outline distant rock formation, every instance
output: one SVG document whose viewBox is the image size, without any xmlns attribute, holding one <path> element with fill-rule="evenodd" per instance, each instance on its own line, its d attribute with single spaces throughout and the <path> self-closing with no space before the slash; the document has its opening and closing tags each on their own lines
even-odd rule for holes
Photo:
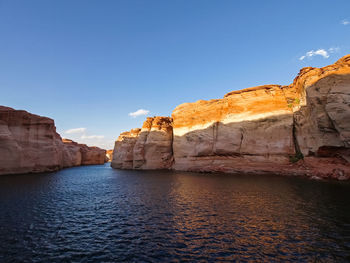
<svg viewBox="0 0 350 263">
<path fill-rule="evenodd" d="M 101 149 L 97 147 L 90 147 L 85 144 L 79 144 L 71 140 L 67 139 L 62 139 L 63 143 L 64 143 L 63 160 L 64 167 L 67 167 L 83 165 L 104 164 L 106 161 L 106 150 Z"/>
<path fill-rule="evenodd" d="M 77 143 L 67 139 L 62 140 L 61 136 L 56 132 L 56 128 L 52 119 L 32 114 L 22 110 L 15 110 L 8 107 L 0 106 L 0 174 L 8 174 L 29 173 L 46 172 L 55 171 L 67 167 L 90 164 L 104 164 L 105 150 L 95 147 L 89 147 L 85 145 Z"/>
<path fill-rule="evenodd" d="M 140 131 L 121 134 L 115 145 L 112 167 L 126 169 L 162 169 L 166 168 L 185 171 L 191 171 L 241 173 L 252 173 L 256 174 L 269 173 L 288 175 L 304 175 L 321 178 L 350 179 L 350 55 L 342 58 L 332 65 L 322 68 L 303 68 L 290 86 L 267 85 L 230 92 L 221 99 L 180 104 L 172 113 L 172 118 L 160 117 L 148 118 Z M 166 128 L 152 128 L 154 120 L 166 120 Z"/>
<path fill-rule="evenodd" d="M 78 166 L 82 164 L 82 155 L 81 148 L 79 144 L 71 140 L 63 138 L 62 141 L 63 142 L 65 147 L 63 147 L 62 165 L 63 167 L 67 167 Z"/>
</svg>

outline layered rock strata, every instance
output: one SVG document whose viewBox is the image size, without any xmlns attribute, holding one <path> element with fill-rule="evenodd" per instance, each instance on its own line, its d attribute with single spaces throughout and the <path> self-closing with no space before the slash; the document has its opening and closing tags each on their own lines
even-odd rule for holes
<svg viewBox="0 0 350 263">
<path fill-rule="evenodd" d="M 67 167 L 78 166 L 82 164 L 82 154 L 80 145 L 78 143 L 68 139 L 62 139 L 62 141 L 64 144 L 63 150 L 62 152 L 63 156 L 62 157 L 62 163 L 63 167 Z"/>
<path fill-rule="evenodd" d="M 174 169 L 181 170 L 226 171 L 234 172 L 239 171 L 259 172 L 270 168 L 270 163 L 289 164 L 289 156 L 296 154 L 293 142 L 293 113 L 286 100 L 284 88 L 276 85 L 267 85 L 228 94 L 222 99 L 181 104 L 172 112 L 174 134 L 173 149 L 175 162 Z M 251 162 L 254 166 L 249 165 Z"/>
<path fill-rule="evenodd" d="M 171 168 L 176 170 L 216 172 L 217 171 L 237 173 L 274 173 L 288 175 L 303 175 L 329 178 L 350 179 L 350 54 L 332 65 L 322 68 L 303 68 L 290 86 L 270 85 L 261 86 L 228 93 L 223 98 L 206 101 L 202 100 L 192 103 L 185 103 L 176 107 L 168 124 L 167 133 L 153 133 L 152 141 L 157 141 L 157 145 L 166 145 L 162 151 L 167 154 L 165 159 L 170 161 L 164 163 L 158 148 L 146 144 L 151 133 L 148 124 L 159 117 L 147 119 L 142 130 L 132 135 L 132 139 L 127 133 L 121 135 L 116 143 L 114 158 L 111 166 L 116 168 L 153 169 Z M 125 161 L 129 162 L 127 166 L 115 165 Z"/>
<path fill-rule="evenodd" d="M 135 145 L 133 149 L 133 169 L 167 169 L 171 167 L 173 160 L 172 148 L 173 134 L 172 123 L 172 119 L 168 117 L 155 117 L 153 118 L 149 118 L 145 121 L 141 130 L 139 134 Z"/>
<path fill-rule="evenodd" d="M 83 165 L 103 164 L 107 161 L 106 158 L 106 151 L 98 147 L 91 147 L 84 144 L 80 144 L 68 139 L 61 139 L 64 144 L 63 153 L 63 166 L 66 167 L 76 166 Z"/>
<path fill-rule="evenodd" d="M 121 133 L 116 142 L 115 141 L 115 146 L 113 152 L 113 159 L 111 163 L 112 168 L 125 169 L 132 169 L 133 167 L 133 150 L 139 135 L 141 129 L 137 128 L 135 129 L 130 130 L 132 131 Z"/>
<path fill-rule="evenodd" d="M 134 129 L 129 132 L 125 132 L 121 134 L 115 144 L 113 159 L 111 164 L 113 168 L 132 169 L 169 169 L 173 162 L 172 143 L 173 139 L 172 124 L 172 119 L 168 117 L 156 117 L 152 118 L 147 118 L 143 125 L 142 129 Z"/>
<path fill-rule="evenodd" d="M 7 174 L 30 173 L 55 171 L 65 167 L 89 164 L 99 164 L 104 163 L 105 150 L 95 147 L 90 147 L 65 139 L 63 140 L 57 132 L 53 119 L 32 114 L 22 110 L 15 110 L 8 107 L 0 106 L 0 174 Z"/>
</svg>

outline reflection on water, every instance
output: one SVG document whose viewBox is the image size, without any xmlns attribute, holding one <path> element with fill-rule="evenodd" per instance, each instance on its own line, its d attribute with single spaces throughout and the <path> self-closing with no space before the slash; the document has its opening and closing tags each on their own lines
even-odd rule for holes
<svg viewBox="0 0 350 263">
<path fill-rule="evenodd" d="M 342 182 L 317 182 L 299 178 L 289 178 L 269 176 L 237 176 L 217 174 L 206 174 L 159 171 L 123 171 L 113 170 L 107 165 L 76 167 L 49 174 L 5 176 L 0 177 L 0 262 L 63 262 L 102 262 L 129 261 L 133 262 L 148 261 L 154 262 L 187 261 L 219 261 L 224 262 L 258 260 L 258 261 L 345 262 L 350 260 L 350 211 L 347 206 L 350 199 L 350 184 Z"/>
</svg>

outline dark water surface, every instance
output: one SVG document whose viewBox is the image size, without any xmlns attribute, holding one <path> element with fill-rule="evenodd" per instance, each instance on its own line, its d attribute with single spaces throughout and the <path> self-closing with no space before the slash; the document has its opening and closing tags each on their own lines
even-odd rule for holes
<svg viewBox="0 0 350 263">
<path fill-rule="evenodd" d="M 350 184 L 342 182 L 320 182 L 299 178 L 290 178 L 270 176 L 239 176 L 216 174 L 205 174 L 159 171 L 126 171 L 112 170 L 107 163 L 105 166 L 76 167 L 49 174 L 0 176 L 0 262 L 172 262 L 185 261 L 220 262 L 245 261 L 286 262 L 290 261 L 307 262 L 350 262 Z"/>
</svg>

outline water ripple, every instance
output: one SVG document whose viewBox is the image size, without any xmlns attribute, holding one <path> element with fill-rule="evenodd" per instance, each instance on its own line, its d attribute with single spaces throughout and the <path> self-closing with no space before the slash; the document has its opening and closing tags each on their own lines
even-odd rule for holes
<svg viewBox="0 0 350 263">
<path fill-rule="evenodd" d="M 316 182 L 298 178 L 289 178 L 269 176 L 233 176 L 218 174 L 204 174 L 158 171 L 118 171 L 106 166 L 77 167 L 50 174 L 5 176 L 0 177 L 0 262 L 187 262 L 230 262 L 234 261 L 291 262 L 345 262 L 350 261 L 350 211 L 347 204 L 350 199 L 350 183 L 328 182 Z"/>
</svg>

